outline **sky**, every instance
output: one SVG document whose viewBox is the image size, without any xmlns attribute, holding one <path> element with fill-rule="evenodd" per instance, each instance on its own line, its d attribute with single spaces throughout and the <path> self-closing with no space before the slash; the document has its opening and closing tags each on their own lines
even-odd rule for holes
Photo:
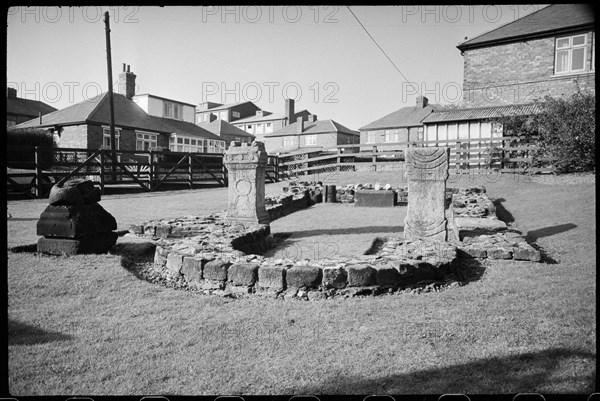
<svg viewBox="0 0 600 401">
<path fill-rule="evenodd" d="M 249 100 L 268 111 L 283 114 L 285 98 L 294 98 L 296 111 L 307 109 L 321 120 L 332 119 L 351 129 L 357 129 L 402 107 L 414 106 L 418 93 L 426 96 L 430 103 L 453 104 L 462 100 L 463 58 L 456 46 L 467 37 L 472 38 L 540 9 L 543 5 L 385 6 L 215 6 L 210 7 L 174 6 L 159 7 L 151 6 L 17 7 L 9 8 L 7 24 L 7 85 L 16 88 L 20 97 L 42 101 L 58 109 L 89 99 L 108 90 L 106 40 L 104 12 L 109 11 L 113 82 L 117 82 L 124 62 L 136 76 L 137 93 L 147 93 L 196 105 L 205 101 L 231 103 Z"/>
</svg>

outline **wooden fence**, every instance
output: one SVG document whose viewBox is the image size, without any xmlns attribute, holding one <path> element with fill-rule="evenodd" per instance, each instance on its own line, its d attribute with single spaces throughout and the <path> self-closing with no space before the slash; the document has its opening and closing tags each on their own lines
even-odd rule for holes
<svg viewBox="0 0 600 401">
<path fill-rule="evenodd" d="M 543 172 L 553 172 L 552 159 L 542 159 L 543 165 L 533 166 L 534 159 L 533 154 L 537 148 L 536 138 L 528 137 L 498 137 L 492 138 L 463 139 L 430 141 L 391 142 L 371 144 L 341 145 L 327 151 L 316 151 L 304 152 L 298 151 L 293 154 L 279 156 L 279 175 L 282 179 L 308 175 L 347 171 L 354 171 L 362 169 L 371 170 L 394 168 L 401 169 L 404 161 L 405 149 L 412 147 L 445 146 L 450 148 L 450 164 L 451 172 L 459 174 L 466 173 L 483 173 L 494 172 L 527 174 Z"/>
</svg>

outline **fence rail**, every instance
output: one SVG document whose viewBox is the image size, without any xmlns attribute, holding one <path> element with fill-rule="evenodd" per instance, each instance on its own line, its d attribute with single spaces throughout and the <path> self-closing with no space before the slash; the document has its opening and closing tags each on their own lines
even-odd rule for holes
<svg viewBox="0 0 600 401">
<path fill-rule="evenodd" d="M 463 139 L 418 141 L 339 145 L 328 150 L 302 152 L 301 148 L 293 154 L 279 156 L 279 174 L 281 178 L 292 178 L 309 174 L 366 169 L 375 170 L 392 167 L 401 168 L 404 160 L 405 149 L 414 147 L 445 146 L 450 147 L 450 155 L 449 159 L 451 170 L 456 173 L 485 173 L 490 171 L 527 173 L 550 172 L 555 171 L 552 163 L 555 159 L 550 158 L 542 159 L 534 159 L 534 152 L 539 148 L 534 137 L 515 136 L 509 137 L 475 138 Z"/>
</svg>

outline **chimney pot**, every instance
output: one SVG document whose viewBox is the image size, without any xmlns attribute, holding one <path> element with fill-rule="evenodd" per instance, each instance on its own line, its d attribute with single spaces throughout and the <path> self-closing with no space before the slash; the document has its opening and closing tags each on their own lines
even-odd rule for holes
<svg viewBox="0 0 600 401">
<path fill-rule="evenodd" d="M 130 65 L 127 65 L 127 71 L 129 74 L 130 70 Z"/>
<path fill-rule="evenodd" d="M 287 124 L 289 125 L 295 122 L 296 122 L 294 99 L 286 99 L 285 102 L 285 117 L 286 115 L 288 121 Z"/>
</svg>

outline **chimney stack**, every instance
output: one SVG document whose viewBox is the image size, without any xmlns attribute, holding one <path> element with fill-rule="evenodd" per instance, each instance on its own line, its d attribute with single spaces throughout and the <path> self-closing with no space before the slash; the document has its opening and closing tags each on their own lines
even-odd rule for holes
<svg viewBox="0 0 600 401">
<path fill-rule="evenodd" d="M 300 134 L 304 131 L 304 121 L 301 117 L 296 123 L 297 125 L 297 133 Z"/>
<path fill-rule="evenodd" d="M 422 96 L 418 96 L 416 100 L 416 106 L 420 108 L 423 108 L 427 106 L 428 104 L 428 100 L 426 97 Z"/>
<path fill-rule="evenodd" d="M 294 99 L 286 99 L 285 102 L 285 117 L 287 117 L 288 122 L 287 124 L 289 125 L 295 122 L 296 122 L 295 115 L 294 103 Z"/>
<path fill-rule="evenodd" d="M 7 98 L 16 98 L 17 96 L 17 89 L 11 87 L 7 87 Z"/>
<path fill-rule="evenodd" d="M 135 95 L 136 87 L 135 83 L 136 75 L 130 71 L 130 66 L 123 63 L 123 71 L 119 74 L 118 89 L 118 93 L 123 95 L 127 98 L 130 99 Z"/>
</svg>

